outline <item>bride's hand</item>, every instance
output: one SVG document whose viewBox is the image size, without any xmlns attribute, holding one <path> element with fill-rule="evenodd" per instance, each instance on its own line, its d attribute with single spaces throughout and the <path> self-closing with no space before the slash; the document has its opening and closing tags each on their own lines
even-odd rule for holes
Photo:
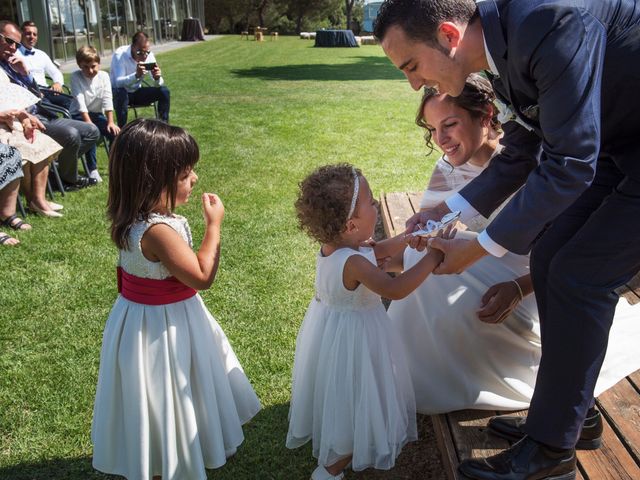
<svg viewBox="0 0 640 480">
<path fill-rule="evenodd" d="M 503 322 L 513 311 L 517 306 L 521 300 L 520 291 L 513 281 L 499 283 L 490 287 L 481 299 L 481 307 L 477 312 L 478 318 L 485 323 L 497 324 Z"/>
</svg>

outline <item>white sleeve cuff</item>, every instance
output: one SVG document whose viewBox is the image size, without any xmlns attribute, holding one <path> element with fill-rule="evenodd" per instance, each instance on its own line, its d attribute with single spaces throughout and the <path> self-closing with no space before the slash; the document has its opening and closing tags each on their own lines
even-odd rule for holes
<svg viewBox="0 0 640 480">
<path fill-rule="evenodd" d="M 509 251 L 494 241 L 489 235 L 485 229 L 478 235 L 477 240 L 480 245 L 490 254 L 496 257 L 502 257 Z"/>
<path fill-rule="evenodd" d="M 463 223 L 467 223 L 471 219 L 479 215 L 479 212 L 463 197 L 459 193 L 455 193 L 455 194 L 446 199 L 445 203 L 449 209 L 453 212 L 457 211 L 461 211 L 461 215 L 460 220 Z"/>
</svg>

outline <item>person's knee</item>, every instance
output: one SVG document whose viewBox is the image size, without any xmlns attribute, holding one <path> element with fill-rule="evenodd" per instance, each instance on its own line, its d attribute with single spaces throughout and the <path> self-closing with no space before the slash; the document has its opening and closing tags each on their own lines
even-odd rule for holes
<svg viewBox="0 0 640 480">
<path fill-rule="evenodd" d="M 169 101 L 170 99 L 170 91 L 167 87 L 163 86 L 162 86 L 160 87 L 159 88 L 159 98 L 163 100 Z"/>
<path fill-rule="evenodd" d="M 82 138 L 80 133 L 78 129 L 72 126 L 66 126 L 63 128 L 56 128 L 55 131 L 47 130 L 47 134 L 49 135 L 65 149 L 70 149 L 76 148 L 76 149 L 80 146 Z"/>
</svg>

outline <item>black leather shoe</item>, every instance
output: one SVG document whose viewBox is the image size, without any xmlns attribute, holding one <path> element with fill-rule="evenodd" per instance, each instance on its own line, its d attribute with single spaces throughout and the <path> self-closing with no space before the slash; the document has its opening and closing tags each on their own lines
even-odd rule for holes
<svg viewBox="0 0 640 480">
<path fill-rule="evenodd" d="M 460 463 L 459 468 L 460 472 L 471 479 L 480 480 L 574 480 L 576 476 L 576 460 L 575 449 L 564 450 L 557 452 L 550 449 L 527 436 L 508 449 L 496 455 L 487 458 L 477 459 L 467 459 Z"/>
<path fill-rule="evenodd" d="M 74 191 L 85 188 L 91 186 L 97 185 L 98 181 L 96 179 L 84 176 L 78 176 L 76 183 L 72 184 L 64 184 L 64 190 L 68 192 L 70 191 Z"/>
<path fill-rule="evenodd" d="M 493 434 L 511 441 L 517 441 L 525 436 L 523 429 L 527 417 L 509 416 L 505 416 L 492 417 L 488 423 L 488 431 Z M 597 449 L 601 446 L 602 440 L 603 424 L 600 412 L 594 409 L 592 415 L 588 416 L 584 421 L 581 433 L 576 445 L 576 449 L 581 450 L 592 450 Z"/>
</svg>

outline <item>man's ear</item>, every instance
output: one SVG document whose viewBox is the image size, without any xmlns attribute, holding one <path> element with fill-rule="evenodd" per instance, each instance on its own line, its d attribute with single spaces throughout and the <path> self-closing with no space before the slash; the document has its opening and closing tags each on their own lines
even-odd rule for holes
<svg viewBox="0 0 640 480">
<path fill-rule="evenodd" d="M 462 33 L 459 26 L 452 22 L 443 22 L 438 26 L 437 33 L 437 40 L 440 45 L 447 51 L 451 51 L 453 49 L 458 47 L 461 39 Z"/>
</svg>

